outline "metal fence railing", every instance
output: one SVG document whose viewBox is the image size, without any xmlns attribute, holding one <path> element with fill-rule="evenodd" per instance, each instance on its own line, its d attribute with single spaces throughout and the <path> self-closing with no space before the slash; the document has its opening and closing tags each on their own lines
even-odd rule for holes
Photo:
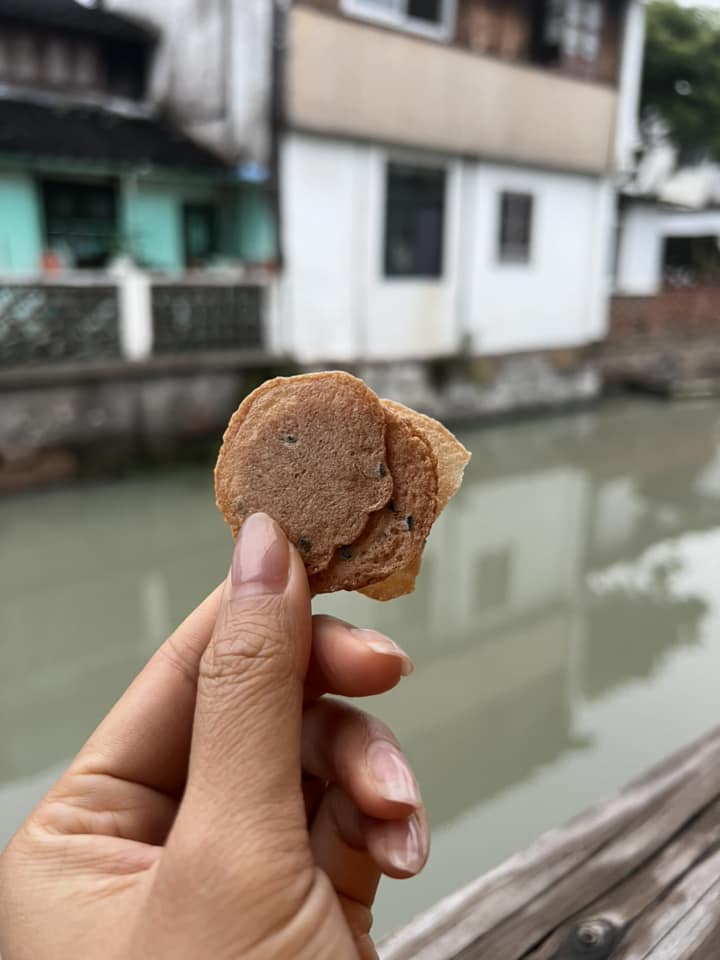
<svg viewBox="0 0 720 960">
<path fill-rule="evenodd" d="M 262 285 L 244 285 L 181 283 L 156 283 L 152 287 L 153 354 L 163 354 L 202 350 L 260 350 L 263 346 L 263 305 L 265 289 Z"/>
<path fill-rule="evenodd" d="M 0 369 L 100 361 L 130 361 L 181 355 L 187 357 L 204 352 L 257 352 L 266 348 L 266 323 L 269 304 L 269 288 L 266 282 L 214 276 L 165 278 L 134 271 L 126 274 L 74 276 L 48 279 L 0 279 Z"/>
<path fill-rule="evenodd" d="M 117 286 L 109 284 L 83 285 L 37 283 L 0 284 L 0 368 L 36 364 L 115 359 L 121 357 L 119 300 Z"/>
</svg>

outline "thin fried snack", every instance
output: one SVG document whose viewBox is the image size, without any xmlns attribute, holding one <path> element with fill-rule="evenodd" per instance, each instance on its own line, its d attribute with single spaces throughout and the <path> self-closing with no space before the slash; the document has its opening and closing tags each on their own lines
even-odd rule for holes
<svg viewBox="0 0 720 960">
<path fill-rule="evenodd" d="M 369 516 L 387 505 L 393 493 L 393 481 L 386 462 L 386 417 L 378 398 L 361 380 L 341 371 L 269 380 L 243 400 L 227 427 L 215 470 L 216 501 L 235 537 L 245 517 L 260 510 L 272 516 L 299 550 L 310 575 L 328 566 L 337 548 L 355 541 L 367 526 Z"/>
<path fill-rule="evenodd" d="M 472 455 L 442 423 L 393 400 L 381 399 L 381 404 L 386 411 L 392 411 L 407 418 L 418 433 L 426 439 L 435 454 L 438 464 L 438 515 L 442 512 L 461 486 L 465 469 Z"/>
<path fill-rule="evenodd" d="M 394 483 L 393 497 L 384 509 L 371 515 L 364 531 L 356 541 L 343 545 L 335 554 L 326 569 L 309 577 L 313 594 L 345 590 L 354 590 L 383 579 L 413 561 L 420 553 L 436 516 L 438 491 L 438 465 L 431 446 L 413 427 L 405 415 L 386 408 L 385 413 L 387 424 L 386 438 L 388 467 Z"/>
<path fill-rule="evenodd" d="M 470 452 L 438 421 L 392 400 L 381 400 L 382 404 L 388 414 L 392 412 L 405 418 L 429 443 L 436 457 L 438 468 L 438 493 L 436 518 L 442 511 L 461 485 L 465 468 L 471 457 Z M 423 543 L 418 553 L 409 563 L 385 579 L 360 589 L 363 594 L 372 599 L 387 601 L 412 593 L 421 568 Z"/>
<path fill-rule="evenodd" d="M 360 588 L 359 592 L 371 599 L 382 601 L 387 601 L 399 598 L 414 593 L 416 582 L 421 570 L 423 555 L 423 547 L 414 559 L 409 562 L 406 566 L 379 582 Z"/>
</svg>

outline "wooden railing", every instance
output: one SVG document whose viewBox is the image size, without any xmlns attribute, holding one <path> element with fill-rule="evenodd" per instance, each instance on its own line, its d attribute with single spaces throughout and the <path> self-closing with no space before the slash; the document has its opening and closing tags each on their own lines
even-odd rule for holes
<svg viewBox="0 0 720 960">
<path fill-rule="evenodd" d="M 381 960 L 698 960 L 720 956 L 720 728 L 641 777 L 619 795 L 540 839 L 531 847 L 426 912 L 380 944 Z"/>
</svg>

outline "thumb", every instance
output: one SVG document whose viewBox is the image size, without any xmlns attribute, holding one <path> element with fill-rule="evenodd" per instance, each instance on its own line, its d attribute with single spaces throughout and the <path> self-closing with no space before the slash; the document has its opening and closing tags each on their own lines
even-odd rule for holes
<svg viewBox="0 0 720 960">
<path fill-rule="evenodd" d="M 173 844 L 198 853 L 198 844 L 213 873 L 221 863 L 226 881 L 228 868 L 246 872 L 258 888 L 258 871 L 269 870 L 286 881 L 288 871 L 303 872 L 312 865 L 301 786 L 301 724 L 304 681 L 311 643 L 311 617 L 309 591 L 304 565 L 277 524 L 264 513 L 248 517 L 240 530 L 213 635 L 200 664 L 187 787 L 166 852 L 171 856 Z"/>
</svg>

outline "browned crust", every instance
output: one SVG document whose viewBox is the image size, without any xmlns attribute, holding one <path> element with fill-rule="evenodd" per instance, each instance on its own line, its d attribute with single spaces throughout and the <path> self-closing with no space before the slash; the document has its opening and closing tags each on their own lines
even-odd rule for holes
<svg viewBox="0 0 720 960">
<path fill-rule="evenodd" d="M 361 588 L 359 592 L 371 599 L 382 601 L 387 601 L 414 593 L 417 578 L 421 570 L 423 553 L 422 548 L 420 553 L 405 566 L 380 582 Z"/>
<path fill-rule="evenodd" d="M 384 579 L 402 567 L 412 563 L 421 551 L 436 515 L 438 487 L 436 458 L 430 445 L 412 426 L 405 416 L 386 408 L 387 430 L 386 437 L 388 466 L 394 482 L 393 496 L 387 507 L 371 515 L 361 536 L 335 553 L 328 567 L 310 578 L 311 591 L 316 594 L 344 590 L 354 590 Z"/>
<path fill-rule="evenodd" d="M 394 483 L 386 464 L 386 418 L 377 396 L 359 379 L 343 372 L 338 371 L 269 380 L 246 397 L 233 415 L 226 430 L 215 470 L 216 502 L 235 536 L 246 516 L 260 510 L 273 516 L 300 551 L 310 575 L 326 568 L 338 546 L 356 541 L 366 526 L 370 515 L 384 507 L 391 498 Z"/>
<path fill-rule="evenodd" d="M 436 518 L 461 486 L 465 468 L 471 458 L 471 454 L 444 425 L 432 418 L 417 412 L 395 401 L 384 399 L 381 402 L 386 411 L 392 411 L 405 418 L 429 443 L 436 457 L 438 466 L 438 493 Z M 384 580 L 359 589 L 366 597 L 381 601 L 392 600 L 412 593 L 421 568 L 423 547 L 419 553 L 406 565 Z"/>
<path fill-rule="evenodd" d="M 472 455 L 456 437 L 439 421 L 392 400 L 382 399 L 381 403 L 383 407 L 407 418 L 418 433 L 427 440 L 434 452 L 438 463 L 438 517 L 461 486 L 465 469 Z"/>
</svg>

